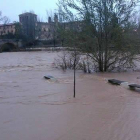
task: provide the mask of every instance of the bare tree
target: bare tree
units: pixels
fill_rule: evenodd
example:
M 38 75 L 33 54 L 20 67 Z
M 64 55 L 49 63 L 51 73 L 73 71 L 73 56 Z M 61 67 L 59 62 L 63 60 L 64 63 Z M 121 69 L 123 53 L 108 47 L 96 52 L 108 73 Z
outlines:
M 2 22 L 8 18 L 6 16 L 2 16 L 2 12 L 0 10 L 0 23 L 4 23 Z
M 7 34 L 8 36 L 8 32 L 6 28 L 7 24 L 11 23 L 10 22 L 10 19 L 8 17 L 4 16 L 2 16 L 2 12 L 0 10 L 0 22 L 2 25 L 2 31 L 1 36 L 2 38 L 6 36 Z

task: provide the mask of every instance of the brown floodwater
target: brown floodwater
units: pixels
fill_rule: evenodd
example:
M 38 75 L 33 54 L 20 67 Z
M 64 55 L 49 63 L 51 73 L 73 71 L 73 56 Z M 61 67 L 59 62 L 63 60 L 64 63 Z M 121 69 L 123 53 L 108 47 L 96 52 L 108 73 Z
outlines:
M 107 82 L 107 78 L 114 78 L 132 83 L 140 84 L 140 76 L 140 72 L 116 73 L 103 73 L 85 74 L 80 71 L 77 71 L 76 76 L 76 99 L 73 98 L 73 71 L 69 70 L 65 72 L 55 68 L 54 64 L 54 60 L 60 52 L 59 53 L 53 52 L 16 52 L 14 53 L 1 53 L 0 56 L 0 140 L 140 140 L 140 135 L 139 131 L 140 127 L 140 91 L 135 91 L 129 90 L 127 83 L 120 86 L 116 86 L 112 85 Z M 58 80 L 46 80 L 42 77 L 45 75 L 53 75 Z

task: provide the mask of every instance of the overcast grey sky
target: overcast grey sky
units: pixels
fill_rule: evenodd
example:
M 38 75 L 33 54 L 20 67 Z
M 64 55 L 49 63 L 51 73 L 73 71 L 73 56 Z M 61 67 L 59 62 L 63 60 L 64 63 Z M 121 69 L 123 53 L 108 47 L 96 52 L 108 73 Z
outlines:
M 3 15 L 8 17 L 10 18 L 10 22 L 17 21 L 18 21 L 18 15 L 26 11 L 27 11 L 27 12 L 32 10 L 38 15 L 42 18 L 43 18 L 44 21 L 46 21 L 46 10 L 48 10 L 48 11 L 56 9 L 57 7 L 56 2 L 57 4 L 58 0 L 0 0 L 0 11 L 2 11 Z

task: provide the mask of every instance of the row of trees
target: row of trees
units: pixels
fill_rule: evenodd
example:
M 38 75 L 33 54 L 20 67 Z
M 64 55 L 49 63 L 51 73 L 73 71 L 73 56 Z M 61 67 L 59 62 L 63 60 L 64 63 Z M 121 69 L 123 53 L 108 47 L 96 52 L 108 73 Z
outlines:
M 132 17 L 135 17 L 136 7 L 139 1 L 135 0 L 79 0 L 59 0 L 59 5 L 62 9 L 60 14 L 63 18 L 63 21 L 67 27 L 65 29 L 62 23 L 60 27 L 59 31 L 61 39 L 65 40 L 65 45 L 74 48 L 90 57 L 98 68 L 99 72 L 111 71 L 115 69 L 129 68 L 134 66 L 134 60 L 138 60 L 138 55 L 140 48 L 140 30 L 138 22 L 135 22 Z

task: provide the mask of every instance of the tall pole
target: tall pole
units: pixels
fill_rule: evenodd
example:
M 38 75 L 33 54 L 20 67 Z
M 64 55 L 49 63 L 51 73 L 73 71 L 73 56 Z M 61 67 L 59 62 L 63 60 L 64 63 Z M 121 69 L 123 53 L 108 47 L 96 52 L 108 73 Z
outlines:
M 76 71 L 76 49 L 74 44 L 74 97 L 75 99 L 75 95 L 76 83 L 76 79 L 75 75 Z

